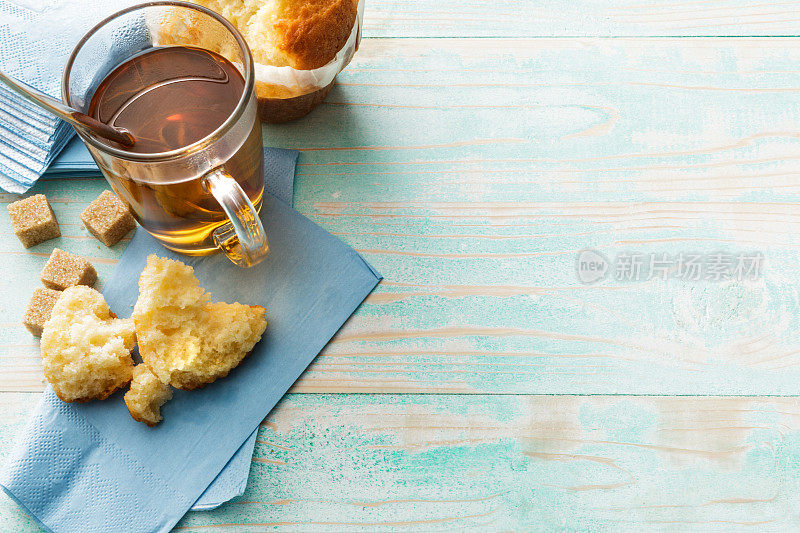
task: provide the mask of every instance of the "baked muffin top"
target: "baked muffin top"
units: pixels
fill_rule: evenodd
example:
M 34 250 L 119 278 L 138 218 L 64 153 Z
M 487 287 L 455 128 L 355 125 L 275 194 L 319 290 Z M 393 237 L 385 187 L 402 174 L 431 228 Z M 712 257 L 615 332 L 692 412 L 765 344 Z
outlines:
M 242 34 L 250 47 L 255 61 L 261 64 L 279 66 L 289 66 L 296 69 L 307 70 L 318 68 L 330 62 L 346 42 L 351 32 L 357 16 L 357 0 L 195 0 L 200 4 L 214 10 L 233 23 Z

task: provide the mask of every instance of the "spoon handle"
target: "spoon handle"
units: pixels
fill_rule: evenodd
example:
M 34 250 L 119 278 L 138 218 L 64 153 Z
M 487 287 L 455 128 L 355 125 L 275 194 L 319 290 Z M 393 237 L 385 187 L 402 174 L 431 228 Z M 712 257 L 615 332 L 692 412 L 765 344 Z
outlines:
M 41 107 L 87 133 L 93 134 L 116 142 L 126 146 L 133 146 L 135 141 L 132 135 L 126 130 L 114 128 L 97 120 L 66 105 L 60 101 L 20 81 L 10 77 L 0 70 L 0 81 L 21 96 L 32 103 Z

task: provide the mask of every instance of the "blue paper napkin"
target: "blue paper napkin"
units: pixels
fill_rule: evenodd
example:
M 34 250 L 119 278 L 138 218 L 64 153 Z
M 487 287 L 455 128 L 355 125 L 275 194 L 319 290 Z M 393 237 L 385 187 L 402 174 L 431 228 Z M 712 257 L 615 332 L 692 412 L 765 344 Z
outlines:
M 118 316 L 129 317 L 137 294 L 137 280 L 149 252 L 181 260 L 193 266 L 202 286 L 210 290 L 213 299 L 263 305 L 267 311 L 268 327 L 260 343 L 230 375 L 194 392 L 175 391 L 174 398 L 162 408 L 164 420 L 153 429 L 131 419 L 119 392 L 105 401 L 76 404 L 62 403 L 48 389 L 0 475 L 0 483 L 10 495 L 45 527 L 58 531 L 168 531 L 193 504 L 296 379 L 380 280 L 380 275 L 352 249 L 274 197 L 266 195 L 261 217 L 272 249 L 264 262 L 250 269 L 239 269 L 221 255 L 198 258 L 177 255 L 159 246 L 151 236 L 139 228 L 105 291 L 106 299 Z
M 196 511 L 211 510 L 243 493 L 246 488 L 253 452 L 257 438 L 258 430 L 257 427 L 220 473 L 192 506 L 191 510 Z M 291 207 L 293 203 L 293 190 L 296 162 L 299 152 L 280 148 L 264 148 L 264 160 L 265 192 L 271 194 Z M 73 166 L 82 158 L 79 151 L 74 151 L 75 159 L 65 162 Z M 141 253 L 158 253 L 161 246 L 153 242 L 153 250 Z M 114 291 L 115 287 L 109 285 L 117 278 L 113 278 L 106 287 L 105 291 Z M 80 144 L 86 156 L 91 157 L 82 142 Z M 127 256 L 123 255 L 120 263 L 125 262 Z
M 47 178 L 74 177 L 99 174 L 100 171 L 91 155 L 85 145 L 78 136 L 74 136 L 67 144 L 64 148 L 53 160 L 45 172 L 42 177 Z

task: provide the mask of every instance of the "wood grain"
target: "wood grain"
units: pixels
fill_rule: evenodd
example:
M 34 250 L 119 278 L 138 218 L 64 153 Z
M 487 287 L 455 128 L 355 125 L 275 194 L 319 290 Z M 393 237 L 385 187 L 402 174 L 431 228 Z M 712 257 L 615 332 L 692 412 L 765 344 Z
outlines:
M 797 279 L 800 182 L 796 166 L 800 155 L 800 38 L 753 39 L 755 35 L 797 35 L 797 6 L 783 1 L 707 0 L 507 3 L 392 1 L 367 2 L 362 47 L 324 104 L 301 122 L 264 128 L 265 144 L 301 149 L 295 191 L 295 207 L 365 255 L 387 277 L 295 386 L 289 394 L 262 424 L 245 496 L 214 511 L 186 515 L 178 531 L 612 530 L 779 531 L 795 530 L 799 519 L 800 409 L 799 398 L 686 396 L 545 396 L 532 394 L 800 394 Z M 25 252 L 12 236 L 7 217 L 0 220 L 0 463 L 39 397 L 43 385 L 36 342 L 21 326 L 21 315 L 53 246 L 90 257 L 103 285 L 126 243 L 107 250 L 81 228 L 78 213 L 107 186 L 99 179 L 42 181 L 33 191 L 49 195 L 64 235 Z M 685 283 L 677 280 L 580 284 L 575 275 L 576 252 L 589 246 L 611 257 L 620 252 L 761 251 L 768 261 L 763 278 L 751 283 Z M 0 493 L 0 531 L 39 531 L 10 499 Z M 649 38 L 651 37 L 748 35 L 740 38 Z M 17 197 L 0 194 L 3 205 Z
M 294 392 L 604 393 L 657 394 L 799 394 L 797 266 L 800 252 L 799 106 L 800 39 L 620 39 L 367 39 L 325 104 L 304 120 L 265 128 L 265 144 L 301 149 L 294 201 L 299 210 L 361 252 L 386 278 L 297 384 Z M 0 391 L 34 391 L 42 388 L 37 342 L 20 325 L 22 313 L 49 251 L 56 245 L 91 258 L 105 280 L 125 244 L 106 250 L 78 224 L 80 210 L 106 186 L 102 180 L 43 181 L 36 189 L 51 198 L 65 236 L 26 251 L 13 238 L 0 239 L 0 254 L 15 266 L 1 279 L 0 324 Z M 753 282 L 614 281 L 583 286 L 575 275 L 576 254 L 583 248 L 594 248 L 612 258 L 619 253 L 762 252 L 767 262 L 763 277 Z M 10 234 L 7 218 L 0 216 L 0 233 Z M 0 203 L 12 202 L 14 195 L 0 195 Z
M 400 395 L 288 395 L 262 424 L 245 495 L 215 511 L 187 514 L 176 531 L 377 531 L 502 530 L 571 531 L 600 530 L 785 531 L 794 529 L 800 516 L 797 499 L 800 440 L 800 398 L 502 396 Z M 8 453 L 10 436 L 18 433 L 38 394 L 0 394 L 0 461 Z M 5 495 L 0 496 L 0 523 L 19 533 L 38 530 Z
M 369 37 L 555 37 L 692 36 L 797 35 L 799 17 L 796 3 L 777 0 L 744 1 L 740 0 L 681 0 L 659 1 L 615 0 L 583 2 L 552 0 L 548 2 L 510 1 L 495 3 L 474 0 L 460 1 L 393 0 L 366 3 L 364 19 L 364 36 Z

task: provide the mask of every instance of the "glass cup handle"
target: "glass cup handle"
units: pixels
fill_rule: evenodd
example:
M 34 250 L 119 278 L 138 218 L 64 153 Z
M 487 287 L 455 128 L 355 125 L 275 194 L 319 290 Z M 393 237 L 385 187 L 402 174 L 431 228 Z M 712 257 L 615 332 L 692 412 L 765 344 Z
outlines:
M 243 267 L 249 267 L 257 264 L 265 258 L 269 251 L 269 247 L 265 232 L 258 214 L 248 197 L 234 178 L 221 167 L 211 171 L 203 177 L 202 183 L 205 190 L 213 195 L 224 211 L 229 219 L 229 223 L 224 224 L 213 231 L 212 236 L 216 245 L 221 249 L 234 264 Z

